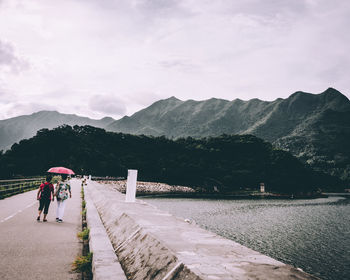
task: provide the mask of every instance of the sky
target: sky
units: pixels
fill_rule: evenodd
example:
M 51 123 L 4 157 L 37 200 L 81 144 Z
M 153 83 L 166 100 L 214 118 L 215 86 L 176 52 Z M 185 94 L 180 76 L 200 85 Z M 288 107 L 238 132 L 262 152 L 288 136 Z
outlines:
M 53 110 L 95 118 L 109 116 L 118 119 L 125 115 L 130 115 L 160 99 L 165 99 L 174 96 L 182 100 L 204 100 L 214 97 L 228 100 L 257 98 L 269 101 L 286 97 L 299 90 L 319 94 L 331 86 L 350 97 L 350 1 L 342 0 L 139 0 L 0 0 L 0 120 L 43 110 Z

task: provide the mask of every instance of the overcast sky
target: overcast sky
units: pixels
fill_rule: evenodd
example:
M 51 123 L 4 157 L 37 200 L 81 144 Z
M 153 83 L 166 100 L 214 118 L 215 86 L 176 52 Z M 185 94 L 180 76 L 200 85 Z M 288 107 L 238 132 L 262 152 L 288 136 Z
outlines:
M 0 0 L 0 119 L 31 113 L 41 110 L 57 110 L 63 113 L 73 113 L 94 118 L 109 116 L 116 118 L 133 113 L 158 100 L 174 96 L 182 100 L 192 99 L 203 100 L 213 97 L 231 100 L 238 98 L 245 100 L 256 98 L 264 100 L 273 100 L 279 97 L 285 98 L 297 90 L 319 93 L 330 87 L 336 88 L 349 98 L 350 88 L 350 1 L 340 0 L 110 0 Z

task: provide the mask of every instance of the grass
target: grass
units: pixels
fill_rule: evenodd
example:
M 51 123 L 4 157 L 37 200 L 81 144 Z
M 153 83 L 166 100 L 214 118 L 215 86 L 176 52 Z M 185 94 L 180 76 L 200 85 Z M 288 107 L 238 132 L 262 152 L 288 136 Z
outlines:
M 75 260 L 72 265 L 72 270 L 75 272 L 87 273 L 91 273 L 91 268 L 92 258 L 93 254 L 91 252 L 84 256 L 77 256 Z
M 80 238 L 82 240 L 88 240 L 89 238 L 89 228 L 85 228 L 85 229 L 77 234 L 78 238 Z
M 72 265 L 72 271 L 76 272 L 80 272 L 82 277 L 82 280 L 91 280 L 93 279 L 91 263 L 92 263 L 92 252 L 89 252 L 89 228 L 87 227 L 86 218 L 86 212 L 87 212 L 85 199 L 84 194 L 84 190 L 83 185 L 81 189 L 82 207 L 82 228 L 83 230 L 77 234 L 78 238 L 82 240 L 83 247 L 82 250 L 82 255 L 77 257 L 76 258 Z

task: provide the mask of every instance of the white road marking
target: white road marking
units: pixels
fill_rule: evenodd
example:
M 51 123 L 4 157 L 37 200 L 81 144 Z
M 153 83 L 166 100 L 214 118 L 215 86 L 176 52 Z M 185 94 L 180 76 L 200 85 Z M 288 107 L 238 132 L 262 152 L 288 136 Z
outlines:
M 26 209 L 31 207 L 38 202 L 36 202 L 36 201 L 26 206 L 24 209 L 20 210 L 19 210 L 15 213 L 7 217 L 0 221 L 0 223 L 2 223 L 12 218 L 19 213 L 20 213 Z

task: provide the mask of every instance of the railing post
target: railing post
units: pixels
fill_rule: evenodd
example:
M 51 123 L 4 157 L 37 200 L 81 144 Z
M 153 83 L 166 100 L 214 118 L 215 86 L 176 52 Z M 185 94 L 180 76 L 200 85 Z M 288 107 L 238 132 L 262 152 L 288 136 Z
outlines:
M 128 170 L 127 184 L 126 193 L 126 197 L 125 201 L 128 202 L 135 202 L 136 192 L 137 173 L 137 170 Z

